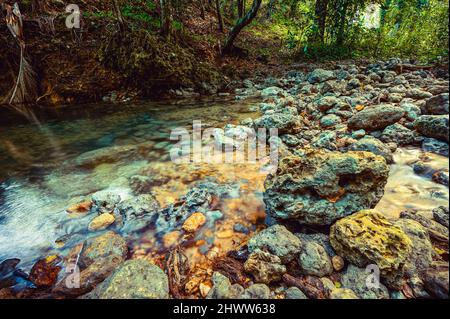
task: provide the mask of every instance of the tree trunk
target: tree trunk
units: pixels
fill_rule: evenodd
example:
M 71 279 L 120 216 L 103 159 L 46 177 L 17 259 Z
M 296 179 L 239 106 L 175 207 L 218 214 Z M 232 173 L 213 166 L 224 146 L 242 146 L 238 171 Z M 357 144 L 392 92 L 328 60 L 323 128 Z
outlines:
M 242 0 L 237 0 L 238 16 L 239 20 L 240 19 L 243 17 L 244 13 L 244 1 Z
M 325 42 L 324 41 L 325 32 L 326 26 L 326 21 L 328 9 L 328 6 L 329 0 L 318 0 L 316 1 L 315 10 L 315 15 L 318 27 L 318 30 L 316 40 L 321 43 Z
M 113 0 L 113 7 L 114 13 L 118 22 L 119 22 L 119 27 L 122 32 L 124 29 L 124 23 L 125 25 L 124 19 L 122 15 L 121 9 L 120 5 L 119 0 Z
M 338 45 L 336 46 L 342 46 L 344 41 L 344 37 L 346 21 L 347 12 L 349 3 L 347 2 L 349 1 L 344 1 L 344 3 L 340 18 L 336 44 Z
M 223 33 L 224 32 L 223 19 L 221 11 L 220 2 L 220 0 L 215 0 L 216 8 L 218 23 L 218 27 L 219 31 Z
M 206 19 L 205 10 L 205 6 L 204 1 L 206 0 L 200 0 L 201 17 L 204 21 Z
M 262 0 L 253 0 L 253 2 L 252 6 L 250 10 L 243 18 L 239 19 L 237 23 L 232 29 L 228 35 L 223 48 L 222 54 L 227 54 L 231 52 L 233 47 L 234 42 L 237 37 L 244 27 L 245 27 L 252 22 L 252 21 L 256 16 L 259 9 L 261 5 Z
M 275 4 L 275 0 L 270 0 L 270 3 L 269 1 L 266 17 L 268 19 L 270 19 L 273 13 Z
M 171 23 L 170 4 L 169 0 L 160 0 L 160 15 L 161 23 L 160 32 L 162 36 L 166 37 L 170 35 L 171 31 Z

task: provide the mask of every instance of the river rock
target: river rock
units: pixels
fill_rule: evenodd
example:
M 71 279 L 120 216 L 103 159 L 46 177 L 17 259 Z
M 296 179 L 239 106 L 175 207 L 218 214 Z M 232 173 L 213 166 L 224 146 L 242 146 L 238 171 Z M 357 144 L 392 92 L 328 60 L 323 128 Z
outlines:
M 66 258 L 65 276 L 58 283 L 52 291 L 57 295 L 76 297 L 88 293 L 109 276 L 118 266 L 124 262 L 128 251 L 125 239 L 113 232 L 109 231 L 102 235 L 92 238 L 90 238 L 80 245 L 74 247 Z M 75 274 L 76 266 L 79 270 L 79 281 Z
M 299 257 L 299 265 L 301 269 L 302 273 L 319 277 L 323 277 L 329 275 L 333 272 L 333 268 L 332 263 L 330 257 L 325 250 L 323 246 L 311 241 L 304 243 L 302 251 Z
M 442 115 L 449 114 L 449 94 L 447 93 L 443 93 L 438 95 L 437 95 L 428 99 L 423 107 L 423 112 L 424 114 L 433 115 Z
M 418 100 L 423 99 L 431 98 L 432 96 L 432 94 L 430 93 L 417 88 L 415 88 L 408 90 L 406 93 L 406 97 Z
M 308 299 L 308 298 L 299 288 L 295 287 L 291 287 L 285 290 L 285 299 Z
M 419 272 L 429 267 L 432 263 L 435 252 L 427 231 L 422 225 L 415 221 L 410 219 L 400 219 L 394 223 L 406 234 L 411 241 L 413 248 L 405 260 L 405 267 L 404 267 L 406 274 L 410 277 L 417 276 Z
M 131 177 L 130 176 L 129 185 L 132 190 L 136 195 L 150 193 L 153 186 L 153 179 L 147 176 L 135 175 Z
M 159 211 L 156 223 L 157 231 L 163 233 L 181 228 L 187 218 L 194 212 L 206 212 L 210 211 L 209 207 L 212 200 L 212 195 L 215 191 L 217 197 L 221 198 L 227 194 L 228 190 L 220 185 L 213 183 L 200 185 L 193 188 L 175 204 L 172 204 L 165 208 Z
M 448 187 L 449 185 L 449 172 L 447 171 L 437 171 L 432 175 L 432 179 L 434 182 Z
M 448 262 L 435 263 L 432 267 L 427 269 L 422 273 L 425 289 L 433 296 L 437 298 L 444 299 L 449 299 L 449 267 Z
M 265 128 L 268 130 L 277 128 L 279 134 L 286 134 L 295 133 L 299 131 L 301 127 L 301 124 L 294 108 L 290 108 L 288 107 L 282 111 L 274 113 L 269 114 L 265 114 L 261 117 L 255 120 L 254 124 L 256 128 Z M 288 109 L 294 109 L 291 111 Z
M 336 126 L 336 125 L 341 123 L 341 118 L 338 116 L 334 114 L 330 114 L 323 116 L 320 120 L 320 122 L 321 126 L 327 128 Z
M 92 199 L 93 205 L 91 208 L 91 210 L 100 214 L 105 213 L 112 213 L 121 200 L 121 196 L 116 192 L 109 190 L 104 190 L 95 193 L 92 195 Z
M 322 149 L 323 148 L 333 151 L 337 149 L 336 143 L 337 133 L 333 131 L 328 130 L 322 132 L 316 136 L 312 139 L 311 144 L 314 148 Z
M 334 72 L 332 71 L 322 69 L 318 68 L 320 69 L 315 69 L 315 70 L 308 74 L 307 79 L 309 83 L 313 84 L 325 82 L 325 81 L 336 78 Z
M 274 281 L 279 281 L 284 273 L 286 273 L 286 267 L 282 265 L 281 260 L 279 257 L 263 251 L 257 249 L 252 252 L 247 260 L 244 265 L 244 270 L 248 273 L 252 274 L 255 279 L 255 282 L 269 284 Z
M 125 262 L 117 269 L 101 284 L 84 298 L 88 299 L 169 299 L 169 287 L 167 275 L 158 267 L 149 263 L 148 261 L 141 259 L 139 260 L 130 260 Z
M 324 96 L 318 99 L 313 102 L 313 106 L 318 109 L 322 112 L 326 112 L 340 103 L 340 101 L 337 97 L 328 95 L 326 96 Z
M 409 255 L 412 248 L 412 244 L 409 238 L 399 227 L 392 224 L 380 213 L 374 210 L 363 210 L 353 215 L 348 216 L 336 222 L 330 229 L 330 241 L 337 254 L 345 258 L 352 263 L 360 267 L 364 267 L 370 264 L 376 264 L 379 268 L 382 275 L 389 276 L 402 271 L 405 261 Z
M 94 218 L 89 224 L 88 229 L 91 231 L 98 231 L 103 230 L 107 228 L 115 222 L 115 218 L 112 214 L 106 213 L 104 213 Z
M 313 233 L 311 234 L 299 233 L 294 234 L 299 238 L 302 243 L 311 242 L 312 242 L 316 243 L 324 248 L 326 252 L 329 256 L 335 256 L 336 254 L 331 246 L 328 235 L 321 233 Z
M 382 156 L 386 161 L 386 163 L 391 164 L 394 162 L 393 156 L 391 151 L 384 143 L 377 139 L 371 136 L 367 136 L 350 145 L 349 150 L 354 151 L 365 151 L 370 152 L 374 154 Z
M 199 212 L 196 212 L 187 218 L 182 227 L 186 232 L 193 233 L 197 231 L 200 228 L 206 223 L 206 216 Z
M 280 258 L 281 262 L 285 264 L 295 259 L 298 255 L 302 247 L 301 240 L 281 225 L 274 225 L 258 233 L 249 240 L 248 245 L 248 250 L 252 253 L 258 249 L 267 252 Z
M 151 149 L 152 143 L 141 143 L 143 144 L 129 145 L 111 146 L 98 149 L 87 152 L 80 155 L 74 159 L 68 162 L 69 165 L 73 165 L 78 167 L 87 168 L 94 168 L 100 164 L 109 163 L 115 163 L 128 158 L 136 158 L 140 152 Z
M 373 107 L 367 108 L 357 113 L 349 119 L 348 124 L 349 128 L 356 129 L 364 129 L 370 131 L 379 130 L 384 128 L 389 125 L 393 124 L 397 122 L 403 117 L 405 112 L 402 108 L 387 104 L 385 105 L 380 105 Z
M 274 86 L 263 89 L 261 92 L 261 96 L 264 97 L 282 96 L 286 96 L 287 94 L 283 89 L 275 86 Z
M 449 147 L 448 143 L 437 140 L 433 138 L 424 138 L 422 145 L 422 150 L 426 152 L 429 152 L 437 154 L 448 157 L 449 155 Z
M 133 197 L 122 202 L 117 206 L 119 212 L 122 219 L 122 231 L 129 233 L 135 231 L 137 231 L 145 227 L 154 222 L 157 217 L 157 214 L 160 208 L 159 204 L 153 195 L 149 194 L 144 194 Z
M 435 221 L 448 228 L 449 226 L 449 208 L 447 207 L 441 206 L 434 209 L 433 210 L 433 217 Z
M 435 138 L 442 141 L 449 142 L 449 119 L 448 115 L 421 115 L 414 123 L 414 128 L 421 134 L 427 137 Z
M 419 212 L 411 210 L 407 210 L 400 213 L 400 217 L 414 220 L 421 224 L 421 225 L 427 229 L 429 235 L 431 240 L 435 240 L 439 242 L 443 242 L 447 243 L 448 248 L 449 233 L 449 229 L 432 219 L 425 216 Z
M 387 288 L 382 284 L 378 282 L 371 282 L 369 275 L 375 275 L 365 269 L 356 267 L 356 266 L 350 264 L 347 269 L 342 276 L 341 281 L 344 288 L 350 289 L 357 294 L 359 298 L 364 299 L 389 299 L 389 292 Z
M 421 115 L 421 108 L 415 104 L 406 102 L 407 103 L 403 103 L 399 106 L 405 111 L 405 116 L 409 121 L 413 121 L 417 119 L 417 117 Z
M 269 175 L 265 182 L 264 201 L 266 205 L 266 212 L 275 219 L 287 219 L 296 220 L 302 224 L 313 225 L 330 225 L 336 220 L 360 210 L 374 207 L 382 197 L 389 172 L 389 168 L 382 157 L 366 152 L 328 152 L 321 150 L 308 150 L 304 156 L 288 156 L 280 159 L 276 174 Z
M 335 288 L 330 294 L 329 299 L 336 299 L 340 300 L 351 299 L 360 299 L 355 293 L 353 290 L 346 288 Z
M 380 140 L 386 143 L 395 143 L 398 145 L 410 145 L 414 144 L 419 140 L 418 135 L 415 131 L 413 131 L 398 123 L 387 126 L 383 131 L 380 137 Z
M 58 275 L 61 270 L 61 266 L 58 264 L 61 262 L 61 258 L 57 255 L 54 255 L 41 259 L 34 264 L 32 268 L 28 279 L 35 284 L 38 288 L 45 288 L 52 287 L 56 282 L 58 278 Z
M 212 278 L 213 286 L 207 295 L 206 299 L 237 299 L 241 298 L 244 292 L 244 288 L 237 284 L 232 285 L 229 279 L 220 273 L 218 272 L 214 272 Z
M 16 277 L 15 273 L 17 265 L 20 263 L 20 259 L 13 258 L 15 259 L 9 259 L 5 260 L 0 263 L 0 289 L 4 288 L 8 288 L 14 286 L 16 283 Z
M 343 258 L 337 255 L 335 256 L 333 256 L 331 260 L 332 262 L 333 267 L 336 272 L 340 272 L 345 266 L 345 262 Z
M 247 288 L 246 287 L 244 294 L 242 295 L 242 299 L 270 299 L 271 293 L 270 289 L 267 285 L 263 284 L 254 284 Z

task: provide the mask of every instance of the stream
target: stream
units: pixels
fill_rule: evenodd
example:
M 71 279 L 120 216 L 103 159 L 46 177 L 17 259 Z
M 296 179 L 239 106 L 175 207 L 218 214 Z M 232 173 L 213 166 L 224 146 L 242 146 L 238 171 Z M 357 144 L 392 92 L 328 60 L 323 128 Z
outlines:
M 60 253 L 71 248 L 73 243 L 61 248 L 57 243 L 59 238 L 74 232 L 81 236 L 93 236 L 87 230 L 79 231 L 85 226 L 87 217 L 75 218 L 68 215 L 65 209 L 75 200 L 104 189 L 115 189 L 120 191 L 123 199 L 129 197 L 128 179 L 143 170 L 151 170 L 155 176 L 162 175 L 170 181 L 154 190 L 161 207 L 174 202 L 190 188 L 196 181 L 205 179 L 237 184 L 240 190 L 236 196 L 220 206 L 226 218 L 219 226 L 209 229 L 223 239 L 222 245 L 227 245 L 226 241 L 245 240 L 245 235 L 230 238 L 226 232 L 230 229 L 229 225 L 244 219 L 255 227 L 264 222 L 264 209 L 262 199 L 264 176 L 255 165 L 226 165 L 222 164 L 203 166 L 195 164 L 178 167 L 170 161 L 169 152 L 173 143 L 169 140 L 171 129 L 178 127 L 192 127 L 193 120 L 201 120 L 204 126 L 221 128 L 228 123 L 237 124 L 243 119 L 257 117 L 258 113 L 252 110 L 256 102 L 251 100 L 237 102 L 233 100 L 221 99 L 217 100 L 171 102 L 145 102 L 122 104 L 103 104 L 62 107 L 55 109 L 37 109 L 31 119 L 9 110 L 0 110 L 0 261 L 10 258 L 21 258 L 21 268 L 28 271 L 36 260 L 52 253 Z M 449 195 L 448 188 L 433 182 L 428 178 L 416 175 L 410 165 L 423 154 L 418 148 L 399 148 L 395 154 L 384 196 L 376 208 L 391 218 L 395 218 L 402 210 L 409 209 L 429 211 L 440 205 L 446 205 Z M 75 164 L 82 154 L 108 147 L 128 147 L 145 144 L 145 155 L 138 158 L 125 157 L 111 160 L 88 169 Z M 436 168 L 448 168 L 448 158 L 431 154 L 431 163 Z M 156 249 L 153 240 L 135 244 L 134 253 Z

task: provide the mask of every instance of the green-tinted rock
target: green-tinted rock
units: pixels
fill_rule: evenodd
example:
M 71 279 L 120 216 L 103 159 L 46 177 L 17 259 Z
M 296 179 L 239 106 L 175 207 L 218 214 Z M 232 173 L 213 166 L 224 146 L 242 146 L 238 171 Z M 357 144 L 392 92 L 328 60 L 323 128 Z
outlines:
M 298 255 L 302 247 L 300 239 L 290 232 L 282 225 L 274 225 L 260 232 L 251 238 L 248 243 L 248 248 L 251 253 L 258 249 L 267 252 L 280 258 L 282 263 L 287 263 L 295 259 Z
M 302 224 L 313 225 L 329 225 L 338 219 L 364 209 L 373 208 L 379 201 L 383 195 L 389 172 L 389 168 L 383 158 L 368 152 L 329 152 L 322 150 L 306 150 L 304 156 L 287 156 L 280 159 L 277 172 L 266 179 L 265 186 L 264 201 L 266 205 L 266 211 L 272 218 L 295 220 Z
M 169 299 L 169 288 L 168 279 L 165 273 L 158 267 L 145 260 L 129 260 L 124 263 L 109 277 L 86 297 L 92 299 Z

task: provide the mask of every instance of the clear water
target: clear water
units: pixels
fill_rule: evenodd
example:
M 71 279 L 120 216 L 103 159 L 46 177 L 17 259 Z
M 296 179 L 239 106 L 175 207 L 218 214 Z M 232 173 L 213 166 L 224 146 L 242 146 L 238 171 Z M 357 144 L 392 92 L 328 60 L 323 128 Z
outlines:
M 240 102 L 221 100 L 169 103 L 100 104 L 66 108 L 36 110 L 34 120 L 4 110 L 0 111 L 0 261 L 9 258 L 18 258 L 22 259 L 21 268 L 28 269 L 38 258 L 58 250 L 54 240 L 67 234 L 78 232 L 84 236 L 92 235 L 78 231 L 86 225 L 86 219 L 69 217 L 65 210 L 73 198 L 108 188 L 121 189 L 124 197 L 128 196 L 127 179 L 145 167 L 159 167 L 159 172 L 168 173 L 174 180 L 168 189 L 160 192 L 160 200 L 170 202 L 173 196 L 182 194 L 186 189 L 185 178 L 191 173 L 187 170 L 178 172 L 168 160 L 169 135 L 172 128 L 182 126 L 190 128 L 193 120 L 201 120 L 206 127 L 222 127 L 228 123 L 236 124 L 244 118 L 257 116 L 250 110 L 255 101 Z M 449 188 L 433 183 L 428 179 L 415 175 L 410 165 L 422 152 L 417 149 L 399 149 L 395 155 L 396 164 L 392 165 L 385 195 L 376 208 L 388 216 L 395 217 L 402 210 L 412 208 L 429 211 L 439 205 L 447 205 Z M 230 219 L 235 223 L 253 211 L 256 215 L 263 213 L 261 194 L 264 176 L 253 174 L 250 168 L 239 166 L 239 168 L 219 167 L 212 170 L 205 170 L 204 174 L 228 180 L 238 180 L 249 189 L 249 193 L 228 203 L 224 210 L 229 212 Z M 129 158 L 99 165 L 93 169 L 82 169 L 70 163 L 81 154 L 104 147 L 150 143 L 151 147 L 143 158 L 135 159 Z M 432 155 L 432 163 L 439 168 L 448 168 L 448 158 Z M 226 223 L 214 229 L 222 235 L 230 228 Z M 236 241 L 236 234 L 231 240 Z

